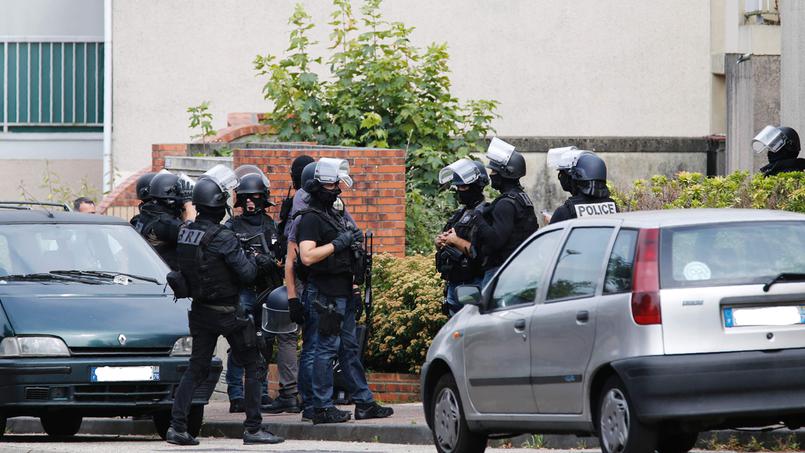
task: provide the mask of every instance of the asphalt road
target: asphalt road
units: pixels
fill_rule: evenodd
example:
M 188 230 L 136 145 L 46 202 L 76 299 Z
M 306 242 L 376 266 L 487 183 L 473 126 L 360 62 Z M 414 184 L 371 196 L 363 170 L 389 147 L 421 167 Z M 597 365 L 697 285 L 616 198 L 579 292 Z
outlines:
M 241 440 L 217 438 L 200 438 L 201 444 L 195 447 L 181 447 L 168 444 L 155 437 L 131 436 L 102 436 L 80 435 L 66 441 L 56 442 L 46 436 L 36 435 L 5 435 L 0 443 L 0 453 L 78 452 L 82 453 L 105 452 L 115 451 L 120 452 L 218 452 L 261 451 L 305 453 L 433 453 L 434 446 L 324 441 L 302 441 L 290 440 L 278 445 L 258 446 L 244 446 Z M 597 453 L 601 450 L 554 450 L 527 448 L 502 449 L 496 448 L 488 448 L 488 453 Z M 720 453 L 712 450 L 706 453 Z

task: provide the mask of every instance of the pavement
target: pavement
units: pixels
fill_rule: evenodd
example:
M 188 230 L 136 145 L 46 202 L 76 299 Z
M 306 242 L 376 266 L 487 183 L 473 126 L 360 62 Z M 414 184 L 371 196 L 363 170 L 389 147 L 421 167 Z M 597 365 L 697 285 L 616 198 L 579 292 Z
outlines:
M 420 403 L 390 405 L 396 413 L 390 418 L 354 421 L 339 424 L 317 425 L 301 421 L 301 414 L 263 414 L 263 424 L 268 430 L 289 440 L 310 441 L 348 441 L 375 444 L 430 446 L 432 452 L 432 435 L 426 423 Z M 771 446 L 797 444 L 805 446 L 805 430 L 749 431 L 732 431 L 726 430 L 700 434 L 699 447 L 722 445 L 751 445 L 755 440 Z M 78 440 L 86 435 L 121 440 L 131 435 L 153 440 L 155 433 L 152 420 L 133 420 L 129 418 L 84 418 Z M 218 400 L 206 405 L 201 437 L 220 439 L 242 439 L 244 414 L 229 414 L 228 402 Z M 563 449 L 594 448 L 598 446 L 597 438 L 571 435 L 524 435 L 508 440 L 490 440 L 490 446 L 507 445 L 517 447 L 526 444 L 542 447 Z M 37 418 L 21 417 L 8 420 L 6 435 L 2 443 L 15 443 L 20 439 L 45 439 L 38 442 L 48 446 L 47 436 L 30 436 L 26 434 L 42 434 L 43 430 Z M 341 409 L 353 411 L 354 406 L 340 406 Z

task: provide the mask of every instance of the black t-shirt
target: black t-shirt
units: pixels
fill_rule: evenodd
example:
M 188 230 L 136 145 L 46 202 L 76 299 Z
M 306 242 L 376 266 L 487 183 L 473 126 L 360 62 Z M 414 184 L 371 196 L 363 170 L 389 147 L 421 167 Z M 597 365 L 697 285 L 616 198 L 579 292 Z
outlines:
M 308 212 L 303 215 L 298 226 L 297 235 L 298 243 L 300 244 L 305 241 L 315 241 L 317 247 L 330 243 L 337 237 L 338 231 L 335 227 L 323 219 L 318 213 Z M 308 280 L 314 284 L 319 290 L 322 293 L 329 296 L 349 296 L 352 292 L 352 285 L 353 277 L 350 269 L 346 268 L 343 272 L 335 273 L 323 272 L 314 265 L 310 267 Z

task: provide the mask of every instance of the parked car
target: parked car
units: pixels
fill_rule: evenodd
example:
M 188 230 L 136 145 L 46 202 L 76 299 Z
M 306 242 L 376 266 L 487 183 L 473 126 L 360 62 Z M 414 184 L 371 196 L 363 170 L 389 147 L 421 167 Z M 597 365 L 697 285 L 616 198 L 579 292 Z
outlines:
M 512 255 L 482 292 L 476 287 L 459 287 L 459 297 L 466 306 L 443 327 L 432 343 L 422 370 L 422 394 L 427 421 L 439 452 L 484 452 L 487 436 L 511 433 L 556 433 L 597 434 L 604 452 L 686 452 L 692 448 L 700 431 L 726 428 L 783 425 L 794 430 L 805 422 L 805 256 L 805 215 L 780 211 L 703 209 L 626 213 L 561 222 L 539 230 Z
M 152 416 L 158 433 L 164 437 L 169 425 L 173 393 L 188 364 L 192 344 L 187 321 L 188 300 L 175 300 L 164 278 L 170 269 L 127 222 L 113 217 L 12 207 L 0 204 L 0 429 L 4 433 L 7 418 L 22 416 L 39 417 L 46 433 L 53 436 L 70 436 L 77 433 L 84 417 Z M 206 384 L 195 393 L 189 420 L 189 432 L 198 434 L 206 405 L 222 370 L 221 360 L 215 358 Z

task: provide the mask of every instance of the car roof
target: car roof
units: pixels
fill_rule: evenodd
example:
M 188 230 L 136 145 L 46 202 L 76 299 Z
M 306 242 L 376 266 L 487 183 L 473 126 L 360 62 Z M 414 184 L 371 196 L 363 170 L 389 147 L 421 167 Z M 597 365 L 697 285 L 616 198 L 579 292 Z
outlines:
M 71 224 L 82 224 L 129 225 L 129 223 L 122 219 L 114 216 L 68 212 L 55 208 L 51 210 L 39 209 L 18 209 L 0 208 L 0 224 L 17 224 L 22 223 L 39 224 L 48 223 Z
M 676 209 L 626 212 L 571 220 L 574 225 L 582 225 L 602 223 L 610 224 L 613 220 L 618 222 L 623 227 L 650 228 L 659 228 L 703 224 L 760 221 L 805 221 L 805 214 L 778 210 L 744 209 L 725 208 L 719 209 L 703 208 L 701 209 Z

